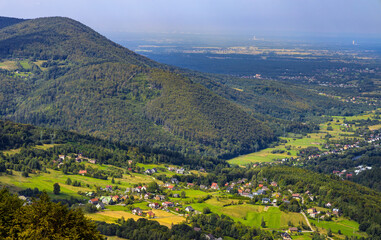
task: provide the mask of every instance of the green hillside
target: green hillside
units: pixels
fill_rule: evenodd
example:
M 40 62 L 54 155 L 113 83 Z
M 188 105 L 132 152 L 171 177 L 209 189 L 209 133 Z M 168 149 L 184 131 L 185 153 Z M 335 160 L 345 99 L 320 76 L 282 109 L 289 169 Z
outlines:
M 238 106 L 226 100 L 204 87 L 172 72 L 166 67 L 115 44 L 89 28 L 73 20 L 65 18 L 42 18 L 22 22 L 0 30 L 0 57 L 14 63 L 18 67 L 16 72 L 2 67 L 0 83 L 1 87 L 0 96 L 3 100 L 0 111 L 2 116 L 20 122 L 78 131 L 106 139 L 129 142 L 135 144 L 166 148 L 177 151 L 207 155 L 221 155 L 230 152 L 236 153 L 249 151 L 257 147 L 263 147 L 273 139 L 272 131 L 264 124 L 248 114 Z M 25 68 L 25 60 L 29 68 Z

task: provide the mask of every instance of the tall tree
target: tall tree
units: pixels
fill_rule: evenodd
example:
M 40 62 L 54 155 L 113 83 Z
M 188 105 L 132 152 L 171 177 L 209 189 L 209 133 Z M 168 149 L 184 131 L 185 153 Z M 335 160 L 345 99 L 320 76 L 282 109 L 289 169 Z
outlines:
M 53 192 L 56 196 L 57 195 L 60 193 L 60 185 L 57 183 L 56 183 L 52 186 L 54 187 Z

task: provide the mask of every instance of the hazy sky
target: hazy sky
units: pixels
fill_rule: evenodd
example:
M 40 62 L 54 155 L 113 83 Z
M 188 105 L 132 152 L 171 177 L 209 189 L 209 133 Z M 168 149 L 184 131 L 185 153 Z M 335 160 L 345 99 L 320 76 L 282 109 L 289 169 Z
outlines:
M 319 34 L 326 33 L 344 34 L 348 33 L 381 35 L 381 0 L 0 0 L 0 16 L 6 16 L 24 18 L 33 18 L 47 16 L 64 16 L 73 18 L 103 33 L 120 32 L 178 32 L 201 33 L 269 33 L 273 34 L 289 32 L 294 33 L 299 32 Z

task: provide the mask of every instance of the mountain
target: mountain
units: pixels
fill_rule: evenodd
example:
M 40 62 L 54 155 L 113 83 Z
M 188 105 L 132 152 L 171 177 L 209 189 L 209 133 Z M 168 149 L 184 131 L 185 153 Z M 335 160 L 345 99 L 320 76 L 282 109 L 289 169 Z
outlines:
M 13 18 L 3 17 L 0 16 L 0 29 L 5 27 L 9 26 L 25 21 L 24 19 Z
M 187 153 L 220 156 L 226 154 L 237 154 L 264 147 L 275 138 L 273 132 L 267 124 L 255 118 L 240 106 L 216 94 L 209 89 L 172 69 L 137 54 L 107 39 L 81 23 L 67 18 L 56 17 L 27 20 L 0 29 L 0 57 L 3 61 L 0 66 L 0 115 L 14 121 L 77 131 L 106 139 L 169 149 Z

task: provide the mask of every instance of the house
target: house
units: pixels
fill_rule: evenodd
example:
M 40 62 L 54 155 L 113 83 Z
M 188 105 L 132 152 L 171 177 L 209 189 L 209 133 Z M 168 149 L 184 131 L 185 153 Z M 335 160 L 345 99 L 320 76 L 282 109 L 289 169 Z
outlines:
M 307 213 L 309 213 L 309 214 L 317 212 L 316 209 L 317 208 L 309 208 L 308 210 L 307 208 Z
M 105 190 L 108 191 L 112 191 L 112 186 L 110 185 L 106 185 L 106 186 Z
M 330 202 L 325 205 L 327 208 L 330 208 L 332 205 Z
M 146 200 L 149 199 L 150 195 L 151 194 L 147 193 L 144 195 L 144 199 Z
M 284 198 L 283 197 L 282 201 L 287 204 L 291 203 L 290 202 L 288 199 Z
M 341 211 L 337 208 L 334 208 L 332 211 L 333 214 L 337 216 L 339 216 L 340 212 Z
M 185 211 L 190 212 L 194 212 L 195 211 L 191 206 L 187 206 L 185 209 Z
M 18 198 L 23 201 L 26 201 L 28 199 L 24 196 L 22 195 L 21 194 Z
M 152 170 L 150 169 L 148 169 L 144 171 L 146 172 L 144 173 L 148 174 L 152 174 Z
M 150 212 L 147 212 L 147 216 L 150 218 L 155 218 L 155 213 L 152 212 L 152 211 L 148 211 Z
M 206 234 L 205 237 L 205 239 L 210 240 L 222 240 L 222 238 L 221 237 L 217 238 L 215 237 L 211 234 Z
M 118 195 L 116 195 L 112 197 L 112 201 L 116 203 L 119 202 L 119 198 L 120 199 Z
M 109 205 L 113 203 L 113 201 L 111 197 L 109 196 L 104 197 L 102 199 L 102 203 L 107 204 L 105 205 Z
M 102 210 L 105 209 L 105 205 L 101 202 L 99 202 L 96 206 L 96 207 L 98 210 Z
M 89 163 L 96 164 L 96 160 L 95 159 L 92 159 L 88 160 Z
M 215 240 L 215 237 L 211 234 L 206 234 L 205 237 L 207 240 Z
M 194 187 L 194 184 L 192 183 L 187 183 L 187 186 L 190 187 Z
M 290 227 L 292 228 L 289 228 L 288 232 L 289 230 L 289 233 L 297 233 L 298 232 L 298 228 L 294 227 Z
M 152 173 L 157 173 L 159 171 L 155 168 L 154 168 L 152 169 L 151 170 Z
M 200 189 L 202 190 L 206 190 L 208 188 L 204 185 L 200 185 Z
M 272 201 L 268 198 L 263 198 L 262 200 L 262 204 L 267 204 L 271 202 Z
M 98 203 L 99 201 L 99 199 L 97 198 L 92 198 L 94 199 L 90 199 L 89 202 L 90 204 L 94 204 L 94 205 Z
M 155 209 L 157 209 L 161 206 L 157 203 L 151 203 L 150 202 L 149 207 Z
M 180 197 L 179 194 L 173 194 L 174 199 L 175 198 L 179 198 Z
M 132 211 L 132 214 L 140 216 L 142 216 L 143 212 L 139 207 L 138 208 L 134 208 Z
M 95 196 L 94 195 L 94 192 L 88 192 L 87 191 L 86 196 L 91 197 Z
M 255 193 L 253 194 L 256 195 L 262 195 L 266 193 L 266 191 L 265 191 L 261 189 L 259 190 Z
M 171 183 L 174 184 L 179 184 L 179 183 L 178 179 L 174 178 L 171 178 Z
M 261 190 L 265 191 L 269 191 L 269 188 L 266 186 L 265 186 L 261 188 L 263 189 Z
M 174 204 L 171 202 L 163 202 L 162 205 L 164 207 L 174 207 Z
M 281 233 L 281 236 L 283 240 L 292 240 L 291 236 L 287 233 L 285 232 L 286 233 Z
M 301 198 L 300 194 L 292 194 L 293 199 L 294 198 L 298 198 L 301 199 Z
M 230 193 L 233 189 L 232 187 L 227 187 L 226 192 Z
M 184 174 L 185 170 L 182 168 L 180 169 L 178 169 L 177 168 L 176 173 L 180 174 Z
M 277 192 L 276 192 L 272 194 L 273 197 L 278 198 L 282 196 L 281 193 Z
M 165 199 L 165 196 L 163 195 L 156 195 L 155 198 L 155 200 L 161 201 Z
M 171 190 L 174 190 L 174 186 L 173 185 L 169 185 L 167 188 Z
M 218 190 L 219 190 L 219 187 L 217 183 L 213 183 L 212 182 L 211 189 Z
M 271 181 L 271 186 L 277 187 L 277 182 L 273 181 L 272 183 Z
M 82 175 L 83 175 L 87 174 L 87 170 L 79 170 L 79 172 L 78 173 Z

